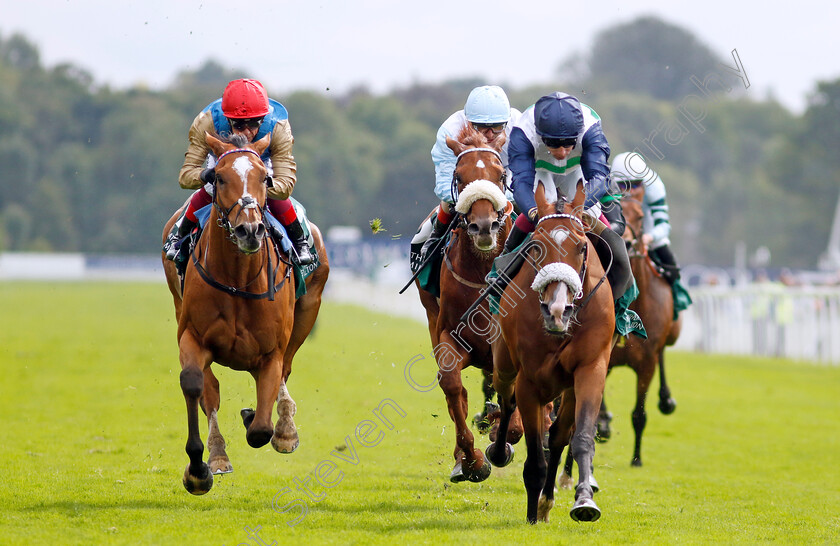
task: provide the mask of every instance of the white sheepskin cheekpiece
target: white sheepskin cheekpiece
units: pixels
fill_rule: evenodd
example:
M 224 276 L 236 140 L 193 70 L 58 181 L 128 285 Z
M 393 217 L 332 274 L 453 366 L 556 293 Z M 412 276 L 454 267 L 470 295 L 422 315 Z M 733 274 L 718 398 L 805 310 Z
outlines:
M 508 202 L 502 190 L 495 184 L 488 180 L 480 179 L 469 183 L 459 195 L 455 208 L 457 212 L 464 214 L 468 212 L 474 202 L 481 199 L 488 199 L 493 205 L 495 210 L 500 211 L 504 210 Z
M 554 262 L 543 267 L 537 274 L 531 286 L 531 289 L 539 293 L 543 291 L 546 286 L 552 282 L 558 281 L 566 283 L 575 294 L 575 299 L 582 297 L 582 283 L 578 274 L 572 267 L 567 264 L 559 262 Z

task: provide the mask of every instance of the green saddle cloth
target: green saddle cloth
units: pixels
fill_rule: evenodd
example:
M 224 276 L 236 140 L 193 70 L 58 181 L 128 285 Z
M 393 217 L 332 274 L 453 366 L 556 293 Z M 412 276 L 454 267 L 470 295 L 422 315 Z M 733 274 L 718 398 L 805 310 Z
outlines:
M 314 238 L 311 231 L 305 207 L 291 196 L 290 199 L 303 229 L 304 235 L 310 246 L 311 252 L 314 257 L 313 263 L 305 266 L 301 266 L 293 262 L 293 268 L 295 283 L 295 298 L 297 299 L 306 294 L 306 281 L 311 275 L 320 265 L 320 258 L 314 244 Z
M 681 282 L 680 280 L 676 280 L 672 286 L 672 290 L 674 305 L 674 320 L 676 320 L 680 311 L 687 309 L 693 302 L 687 289 Z

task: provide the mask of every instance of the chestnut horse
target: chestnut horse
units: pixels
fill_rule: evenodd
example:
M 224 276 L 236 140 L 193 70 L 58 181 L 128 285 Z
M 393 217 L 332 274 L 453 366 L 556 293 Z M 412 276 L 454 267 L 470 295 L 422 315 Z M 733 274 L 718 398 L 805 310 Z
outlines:
M 539 220 L 527 251 L 527 264 L 515 275 L 503 294 L 499 310 L 502 338 L 494 343 L 494 385 L 499 395 L 502 413 L 496 441 L 485 451 L 493 466 L 505 466 L 510 460 L 510 446 L 504 443 L 504 433 L 515 405 L 521 412 L 527 451 L 523 474 L 527 497 L 527 522 L 546 521 L 554 502 L 554 485 L 563 448 L 569 443 L 580 473 L 570 517 L 576 521 L 594 521 L 600 517 L 600 511 L 593 499 L 591 472 L 594 454 L 594 433 L 606 376 L 615 325 L 614 307 L 611 289 L 592 243 L 588 240 L 582 211 L 585 195 L 580 180 L 573 202 L 547 203 L 542 185 L 538 185 L 536 192 Z M 546 465 L 543 447 L 544 423 L 542 407 L 562 395 L 557 417 L 549 429 L 549 459 Z
M 622 208 L 627 224 L 624 236 L 630 246 L 630 263 L 640 294 L 629 308 L 638 313 L 644 324 L 649 338 L 645 339 L 630 335 L 624 343 L 614 348 L 609 368 L 626 364 L 637 373 L 636 404 L 632 413 L 632 422 L 635 434 L 635 440 L 632 466 L 642 466 L 641 453 L 641 438 L 647 419 L 645 404 L 647 393 L 658 364 L 660 374 L 659 409 L 665 415 L 672 414 L 676 406 L 666 382 L 664 364 L 664 348 L 674 344 L 678 338 L 682 323 L 681 318 L 674 320 L 674 302 L 671 286 L 659 273 L 647 252 L 643 228 L 644 215 L 642 205 L 645 187 L 641 184 L 632 188 L 629 194 L 622 199 Z M 599 436 L 605 439 L 610 437 L 609 424 L 611 417 L 606 408 L 606 404 L 602 404 L 598 427 Z
M 487 286 L 485 276 L 490 272 L 494 259 L 501 253 L 505 239 L 512 226 L 510 215 L 512 204 L 505 198 L 505 168 L 499 155 L 505 139 L 503 134 L 491 144 L 468 124 L 458 136 L 458 141 L 447 137 L 447 144 L 457 157 L 454 177 L 457 188 L 456 212 L 460 213 L 449 244 L 445 251 L 440 273 L 440 300 L 418 286 L 421 301 L 426 311 L 430 335 L 439 369 L 438 376 L 439 385 L 445 394 L 450 416 L 455 426 L 456 446 L 454 452 L 455 463 L 449 479 L 454 482 L 468 481 L 481 482 L 490 475 L 491 469 L 482 452 L 474 447 L 474 437 L 467 424 L 468 410 L 468 394 L 462 382 L 461 370 L 470 365 L 480 368 L 487 374 L 492 373 L 493 367 L 491 344 L 492 320 L 486 301 L 471 317 L 470 324 L 460 322 L 460 317 Z
M 242 410 L 248 444 L 256 448 L 269 442 L 277 452 L 292 453 L 300 443 L 293 419 L 296 406 L 287 388 L 293 357 L 312 329 L 320 307 L 321 295 L 330 269 L 319 229 L 310 223 L 321 264 L 308 279 L 306 294 L 295 300 L 294 276 L 290 264 L 266 235 L 265 211 L 267 170 L 260 157 L 269 144 L 270 135 L 250 145 L 244 138 L 233 136 L 228 143 L 208 134 L 207 143 L 218 159 L 213 209 L 195 248 L 192 263 L 188 264 L 182 286 L 173 262 L 163 259 L 164 272 L 174 300 L 181 367 L 180 382 L 187 407 L 188 435 L 186 450 L 190 460 L 183 475 L 184 486 L 191 494 L 204 494 L 212 487 L 213 475 L 233 471 L 216 418 L 220 403 L 219 383 L 210 368 L 213 361 L 235 370 L 248 371 L 256 380 L 257 410 Z M 199 404 L 208 418 L 208 464 L 203 462 L 204 447 L 199 432 L 198 410 Z M 180 211 L 167 222 L 163 232 L 164 241 Z M 274 426 L 270 414 L 276 399 L 278 420 Z

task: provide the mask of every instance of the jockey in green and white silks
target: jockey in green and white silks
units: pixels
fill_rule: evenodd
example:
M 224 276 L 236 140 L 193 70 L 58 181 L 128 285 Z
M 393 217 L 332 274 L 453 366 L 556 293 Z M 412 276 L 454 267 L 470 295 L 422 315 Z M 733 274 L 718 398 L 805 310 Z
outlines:
M 534 193 L 538 184 L 543 184 L 548 201 L 554 201 L 558 198 L 573 199 L 578 180 L 583 180 L 586 193 L 585 207 L 589 213 L 597 218 L 600 199 L 607 194 L 608 188 L 610 147 L 602 130 L 600 118 L 595 111 L 572 96 L 560 91 L 542 97 L 522 114 L 511 130 L 508 152 L 514 198 L 522 214 L 518 217 L 505 245 L 505 250 L 510 251 L 518 247 L 535 226 L 538 219 Z M 634 284 L 626 248 L 619 234 L 605 226 L 602 222 L 596 222 L 594 244 L 605 266 L 611 263 L 608 274 L 616 301 Z M 623 218 L 620 214 L 620 207 L 607 207 L 603 211 L 613 228 L 623 228 Z M 613 223 L 616 208 L 620 221 Z
M 456 156 L 446 143 L 446 137 L 456 139 L 463 128 L 469 123 L 491 144 L 504 133 L 506 141 L 500 152 L 502 163 L 507 166 L 507 145 L 512 124 L 521 114 L 517 109 L 511 108 L 507 97 L 502 87 L 485 85 L 473 89 L 467 98 L 464 108 L 450 115 L 438 129 L 434 146 L 430 151 L 435 168 L 435 193 L 441 202 L 432 223 L 432 232 L 421 249 L 421 260 L 425 260 L 429 251 L 443 235 L 453 216 L 454 197 L 451 189 L 456 163 Z
M 631 187 L 644 184 L 645 190 L 642 205 L 644 216 L 643 223 L 644 241 L 652 258 L 663 267 L 665 278 L 672 284 L 680 278 L 679 267 L 670 246 L 670 234 L 671 228 L 665 186 L 659 175 L 648 166 L 641 154 L 634 152 L 623 152 L 615 157 L 612 163 L 611 174 L 612 182 L 620 187 Z

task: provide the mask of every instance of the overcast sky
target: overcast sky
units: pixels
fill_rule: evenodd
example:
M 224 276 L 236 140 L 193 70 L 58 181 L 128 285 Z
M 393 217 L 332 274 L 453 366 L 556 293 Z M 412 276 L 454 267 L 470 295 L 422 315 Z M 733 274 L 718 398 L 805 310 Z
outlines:
M 122 88 L 141 83 L 157 89 L 170 85 L 178 71 L 195 69 L 211 58 L 227 67 L 243 69 L 264 82 L 273 94 L 305 89 L 341 94 L 360 84 L 378 93 L 415 82 L 436 83 L 453 77 L 476 77 L 515 88 L 551 81 L 559 63 L 573 51 L 588 51 L 597 32 L 643 15 L 654 15 L 685 28 L 733 66 L 731 51 L 736 49 L 751 85 L 749 95 L 762 100 L 770 91 L 791 110 L 801 111 L 817 80 L 840 79 L 840 33 L 837 29 L 839 4 L 809 0 L 774 4 L 750 2 L 756 8 L 725 0 L 695 0 L 691 2 L 624 1 L 566 2 L 543 0 L 418 0 L 298 0 L 257 2 L 214 0 L 0 0 L 0 34 L 5 38 L 19 31 L 38 47 L 44 66 L 68 61 L 91 72 L 97 83 Z

